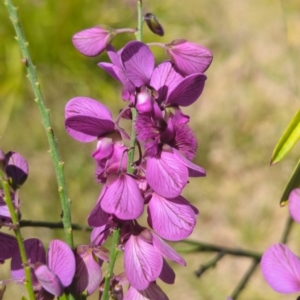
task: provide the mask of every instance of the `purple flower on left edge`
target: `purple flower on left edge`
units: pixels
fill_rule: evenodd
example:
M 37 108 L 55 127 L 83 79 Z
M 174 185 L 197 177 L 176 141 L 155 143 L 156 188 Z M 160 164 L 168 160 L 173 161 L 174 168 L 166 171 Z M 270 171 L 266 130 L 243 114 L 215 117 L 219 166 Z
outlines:
M 17 190 L 18 189 L 23 185 L 26 180 L 28 176 L 29 170 L 28 164 L 26 160 L 22 155 L 18 153 L 13 151 L 9 151 L 8 153 L 4 154 L 4 153 L 0 148 L 0 166 L 5 172 L 7 176 L 9 183 L 13 189 L 13 190 Z
M 40 291 L 40 286 L 45 290 L 51 294 L 58 297 L 62 295 L 65 287 L 68 287 L 71 283 L 75 273 L 75 258 L 73 252 L 67 244 L 59 240 L 54 240 L 50 242 L 47 258 L 46 260 L 46 254 L 41 241 L 33 238 L 24 241 L 26 253 L 32 269 L 33 284 L 36 291 Z M 25 277 L 20 255 L 19 253 L 13 256 L 11 263 L 11 269 L 12 277 L 17 280 L 23 281 Z

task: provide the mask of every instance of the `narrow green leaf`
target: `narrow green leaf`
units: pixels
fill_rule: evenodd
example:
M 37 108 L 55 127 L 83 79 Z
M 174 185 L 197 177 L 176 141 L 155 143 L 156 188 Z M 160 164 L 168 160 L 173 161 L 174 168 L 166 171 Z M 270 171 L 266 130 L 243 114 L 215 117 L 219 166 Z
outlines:
M 285 206 L 288 202 L 288 198 L 291 191 L 295 188 L 300 186 L 300 160 L 299 160 L 284 190 L 283 194 L 281 198 L 280 203 L 281 206 Z
M 289 124 L 285 131 L 281 137 L 274 150 L 272 155 L 271 164 L 274 164 L 282 160 L 293 147 L 300 138 L 300 110 L 298 110 L 298 111 L 293 118 Z

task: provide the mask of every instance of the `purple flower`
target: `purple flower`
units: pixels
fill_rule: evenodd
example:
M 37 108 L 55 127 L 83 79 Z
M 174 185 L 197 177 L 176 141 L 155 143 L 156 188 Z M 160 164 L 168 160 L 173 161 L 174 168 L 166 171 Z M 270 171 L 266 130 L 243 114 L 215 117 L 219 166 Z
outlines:
M 171 241 L 178 241 L 187 238 L 192 232 L 196 224 L 196 219 L 199 213 L 197 209 L 189 203 L 186 199 L 181 196 L 177 196 L 176 198 L 165 198 L 155 193 L 153 193 L 150 201 L 148 205 L 148 223 L 161 237 Z
M 101 193 L 95 206 L 88 218 L 88 222 L 90 226 L 96 227 L 104 225 L 107 221 L 108 214 L 113 214 L 118 218 L 122 220 L 130 220 L 135 219 L 142 215 L 144 207 L 144 199 L 136 181 L 131 174 L 121 173 L 117 174 L 109 175 L 106 183 L 102 189 Z
M 295 188 L 297 189 L 293 189 L 290 194 L 289 197 L 288 205 L 290 214 L 292 218 L 295 222 L 300 223 L 300 188 Z
M 286 294 L 291 293 L 300 292 L 300 261 L 298 257 L 293 253 L 289 249 L 286 245 L 282 244 L 275 244 L 266 250 L 262 257 L 261 264 L 261 269 L 264 277 L 267 282 L 275 291 Z
M 13 189 L 15 190 L 19 188 L 26 180 L 28 176 L 29 170 L 28 164 L 24 157 L 18 153 L 10 151 L 6 155 L 6 161 L 7 159 L 6 168 L 6 173 L 7 175 L 10 179 L 10 183 Z
M 206 71 L 212 62 L 213 56 L 211 52 L 203 46 L 193 43 L 187 41 L 182 39 L 177 39 L 166 45 L 166 51 L 169 56 L 174 64 L 175 64 L 179 71 L 186 75 L 197 73 L 202 73 Z
M 65 125 L 66 129 L 70 136 L 77 140 L 81 142 L 90 142 L 98 138 L 107 134 L 115 131 L 115 125 L 112 119 L 111 113 L 107 107 L 99 102 L 93 99 L 86 97 L 77 97 L 70 100 L 67 104 L 65 108 Z
M 1 232 L 0 233 L 0 263 L 1 263 L 5 262 L 3 261 L 10 258 L 16 254 L 18 250 L 18 246 L 16 238 L 14 236 Z
M 143 228 L 137 228 L 138 233 L 132 234 L 127 241 L 124 248 L 124 264 L 126 276 L 130 284 L 137 290 L 144 290 L 150 286 L 148 285 L 159 277 L 167 283 L 174 283 L 174 272 L 170 271 L 170 268 L 163 258 L 166 258 L 176 262 L 181 265 L 185 265 L 185 261 L 168 245 L 154 233 L 147 229 Z
M 75 271 L 75 259 L 72 251 L 67 244 L 59 240 L 54 240 L 50 242 L 47 258 L 47 265 L 46 262 L 46 255 L 42 243 L 37 239 L 29 239 L 24 241 L 26 253 L 32 267 L 33 267 L 34 279 L 34 286 L 37 287 L 38 283 L 47 291 L 51 294 L 58 297 L 62 295 L 65 287 L 67 287 L 71 284 Z M 12 275 L 15 279 L 24 280 L 24 272 L 21 259 L 19 252 L 17 255 L 13 256 L 11 264 Z
M 4 200 L 5 195 L 3 190 L 0 190 L 0 227 L 4 225 L 5 226 L 11 226 L 11 224 L 12 222 L 10 213 L 5 201 Z M 20 207 L 20 201 L 17 193 L 11 192 L 10 195 L 14 206 L 18 213 L 18 217 L 19 219 L 21 218 Z
M 130 286 L 124 297 L 124 300 L 168 300 L 167 296 L 155 282 L 149 284 L 148 288 L 145 289 L 140 291 L 136 289 L 132 286 Z
M 99 54 L 104 51 L 106 47 L 110 44 L 117 33 L 116 31 L 112 29 L 105 26 L 95 26 L 95 27 L 83 30 L 77 33 L 73 36 L 72 41 L 76 49 L 81 53 L 86 56 L 95 56 Z
M 199 72 L 184 77 L 174 69 L 172 63 L 166 62 L 159 65 L 154 69 L 154 57 L 148 46 L 139 41 L 131 41 L 122 49 L 117 53 L 110 49 L 108 52 L 113 63 L 99 63 L 98 65 L 109 73 L 113 77 L 121 82 L 130 95 L 135 93 L 137 88 L 147 86 L 154 89 L 158 94 L 156 101 L 165 105 L 174 105 L 187 106 L 195 102 L 202 92 L 206 78 L 206 76 Z
M 101 267 L 103 260 L 108 261 L 107 251 L 105 248 L 91 245 L 82 245 L 77 247 L 75 251 L 76 269 L 74 278 L 72 284 L 72 290 L 75 295 L 79 295 L 86 291 L 87 295 L 91 295 L 99 286 L 101 282 L 102 278 L 102 274 Z
M 174 198 L 180 195 L 185 185 L 187 184 L 189 176 L 194 177 L 205 176 L 205 170 L 202 168 L 194 164 L 183 156 L 178 150 L 172 148 L 167 151 L 161 151 L 160 156 L 158 157 L 147 157 L 146 178 L 148 183 L 153 190 L 160 195 L 167 198 Z

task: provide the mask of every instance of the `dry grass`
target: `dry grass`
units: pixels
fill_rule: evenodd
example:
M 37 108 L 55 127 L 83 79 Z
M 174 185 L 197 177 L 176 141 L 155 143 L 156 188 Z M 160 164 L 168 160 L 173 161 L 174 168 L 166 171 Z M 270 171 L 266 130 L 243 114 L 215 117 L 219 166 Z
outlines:
M 197 162 L 207 170 L 207 178 L 192 180 L 185 191 L 185 195 L 201 212 L 196 229 L 191 238 L 216 244 L 255 250 L 261 252 L 280 239 L 287 214 L 287 208 L 280 209 L 278 203 L 285 184 L 299 155 L 299 146 L 294 150 L 285 161 L 273 167 L 268 167 L 272 150 L 290 119 L 299 107 L 297 85 L 299 74 L 300 23 L 299 18 L 300 2 L 296 0 L 285 1 L 283 9 L 279 1 L 261 0 L 226 0 L 145 1 L 146 10 L 156 14 L 164 27 L 167 35 L 159 41 L 168 42 L 176 38 L 184 38 L 205 45 L 214 52 L 214 61 L 207 73 L 208 79 L 204 94 L 194 106 L 184 110 L 191 115 L 191 125 L 199 139 L 199 146 Z M 95 145 L 84 145 L 74 141 L 65 133 L 63 123 L 63 111 L 65 103 L 74 96 L 83 95 L 98 99 L 113 107 L 115 115 L 122 104 L 119 100 L 120 86 L 115 83 L 95 65 L 99 59 L 84 58 L 73 49 L 70 40 L 71 35 L 78 30 L 90 27 L 98 23 L 113 26 L 135 26 L 135 10 L 127 8 L 136 1 L 97 0 L 83 1 L 22 1 L 18 0 L 19 11 L 37 68 L 47 105 L 51 110 L 52 120 L 65 164 L 70 197 L 73 201 L 73 221 L 85 224 L 87 215 L 98 195 L 99 189 L 93 178 L 93 163 L 89 155 Z M 23 204 L 23 217 L 27 219 L 57 221 L 60 213 L 53 170 L 48 153 L 48 148 L 38 112 L 28 83 L 25 79 L 18 49 L 13 37 L 12 29 L 4 10 L 0 9 L 1 20 L 0 35 L 4 37 L 4 43 L 0 44 L 0 147 L 6 151 L 12 149 L 22 153 L 28 159 L 30 166 L 30 176 L 21 193 Z M 184 255 L 188 264 L 187 268 L 174 266 L 177 275 L 176 284 L 164 287 L 170 299 L 213 300 L 225 299 L 231 293 L 250 264 L 250 260 L 226 257 L 213 269 L 208 271 L 198 280 L 193 273 L 200 265 L 210 259 L 213 255 L 196 253 Z M 258 269 L 239 299 L 247 299 L 295 299 L 296 295 L 286 296 L 277 294 L 268 287 Z M 23 230 L 25 237 L 38 236 L 47 242 L 61 233 L 43 229 L 27 229 Z M 300 244 L 297 239 L 300 229 L 296 225 L 289 241 L 292 251 L 300 254 Z M 19 299 L 22 288 L 10 284 L 5 299 Z M 74 235 L 76 244 L 88 242 L 88 234 L 78 232 Z M 0 278 L 8 278 L 8 264 L 0 267 Z M 145 29 L 145 42 L 158 40 Z M 156 50 L 159 60 L 164 59 L 164 54 Z M 117 40 L 117 46 L 121 46 L 127 38 Z M 173 245 L 180 251 L 181 245 Z

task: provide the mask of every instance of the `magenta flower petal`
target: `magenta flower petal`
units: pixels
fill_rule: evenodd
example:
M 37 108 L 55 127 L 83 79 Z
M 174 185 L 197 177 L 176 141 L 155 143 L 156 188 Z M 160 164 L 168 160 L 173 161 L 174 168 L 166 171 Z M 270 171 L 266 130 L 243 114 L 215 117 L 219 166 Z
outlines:
M 98 66 L 104 70 L 108 73 L 115 79 L 119 81 L 121 81 L 115 70 L 117 67 L 114 66 L 114 64 L 103 62 L 99 63 L 98 62 Z
M 3 261 L 12 257 L 18 252 L 18 246 L 16 238 L 14 236 L 1 232 L 0 233 L 0 261 Z
M 126 276 L 128 280 L 132 286 L 139 290 L 143 290 L 147 288 L 150 282 L 155 280 L 161 272 L 163 264 L 163 260 L 161 254 L 157 252 L 153 246 L 137 236 L 131 235 L 125 245 L 124 254 L 124 264 L 125 268 Z
M 195 74 L 185 77 L 171 93 L 168 98 L 166 102 L 168 104 L 175 104 L 181 106 L 188 106 L 192 104 L 198 99 L 201 94 L 203 90 L 206 78 L 206 76 L 202 74 Z
M 290 214 L 292 218 L 295 222 L 300 223 L 300 188 L 295 188 L 297 189 L 293 189 L 290 194 L 289 197 L 288 205 Z
M 162 281 L 168 284 L 174 284 L 175 280 L 175 273 L 174 271 L 164 259 L 163 262 L 163 267 L 161 273 L 159 277 Z
M 105 194 L 107 189 L 106 185 L 104 185 L 98 198 L 97 202 L 94 207 L 92 211 L 90 213 L 87 219 L 89 226 L 95 227 L 99 227 L 107 224 L 108 222 L 109 215 L 103 210 L 100 203 L 102 199 Z
M 164 62 L 160 64 L 154 69 L 154 70 L 152 74 L 150 82 L 150 86 L 154 88 L 158 93 L 158 101 L 164 101 L 168 98 L 169 94 L 173 91 L 182 80 L 183 76 L 178 73 L 173 67 L 171 62 Z
M 264 277 L 268 284 L 276 291 L 280 293 L 292 293 L 300 291 L 300 261 L 298 257 L 290 251 L 286 245 L 282 244 L 275 244 L 266 250 L 262 257 L 261 264 L 261 269 Z
M 78 51 L 84 55 L 89 56 L 95 56 L 99 54 L 104 51 L 107 46 L 112 40 L 116 33 L 112 29 L 108 29 L 98 26 L 95 27 L 83 30 L 77 33 L 73 36 L 72 41 L 75 47 Z
M 144 290 L 140 291 L 136 290 L 133 286 L 130 286 L 124 297 L 124 300 L 170 300 L 167 296 L 161 289 L 158 285 L 154 283 L 150 283 L 148 288 Z
M 26 254 L 28 259 L 32 265 L 39 263 L 45 264 L 46 262 L 46 253 L 44 247 L 42 243 L 39 239 L 35 238 L 32 238 L 25 240 L 24 243 Z M 19 252 L 17 252 L 13 257 L 11 261 L 11 273 L 13 278 L 21 280 L 26 277 L 25 276 L 22 260 Z M 37 284 L 36 279 L 33 275 L 33 281 L 35 287 Z
M 139 87 L 143 85 L 149 84 L 150 78 L 153 71 L 155 62 L 154 57 L 148 46 L 141 42 L 137 41 L 132 41 L 127 43 L 120 54 L 122 62 L 128 78 L 133 83 L 135 87 Z
M 171 199 L 167 199 L 155 193 L 154 192 L 148 206 L 150 223 L 153 229 L 162 237 L 168 240 L 174 241 L 178 241 L 187 238 L 192 232 L 195 226 L 196 222 L 196 216 L 194 211 L 187 200 L 181 196 Z
M 70 248 L 66 243 L 59 240 L 52 240 L 49 246 L 48 255 L 48 265 L 51 271 L 55 273 L 60 280 L 63 286 L 66 287 L 70 285 L 72 281 L 73 277 L 75 273 L 75 258 L 73 252 Z
M 170 44 L 166 45 L 166 50 L 171 59 L 179 70 L 186 75 L 197 73 L 201 73 L 205 72 L 210 65 L 212 61 L 213 57 L 211 52 L 203 46 L 183 40 L 173 40 Z
M 106 133 L 113 132 L 114 130 L 114 124 L 111 113 L 107 107 L 99 102 L 93 99 L 86 97 L 75 97 L 68 102 L 65 108 L 65 123 L 66 129 L 70 136 L 77 140 L 81 142 L 89 142 L 94 140 L 98 137 Z
M 160 158 L 150 157 L 149 156 L 147 160 L 146 175 L 147 182 L 154 191 L 164 197 L 170 198 L 174 198 L 180 195 L 184 187 L 187 183 L 188 179 L 188 171 L 186 167 L 175 157 L 173 153 L 162 151 Z
M 136 88 L 136 87 L 128 77 L 128 75 L 123 68 L 120 68 L 114 65 L 113 70 L 121 83 L 124 85 L 126 91 L 130 93 L 134 93 Z
M 35 265 L 34 272 L 34 273 L 37 278 L 39 282 L 45 290 L 54 295 L 58 297 L 62 295 L 63 293 L 63 287 L 60 280 L 57 275 L 50 270 L 46 265 L 39 263 Z
M 105 225 L 98 227 L 93 228 L 92 232 L 91 233 L 90 239 L 92 244 L 95 245 L 102 245 L 106 240 L 109 235 L 110 231 L 110 224 L 105 224 Z
M 14 190 L 15 190 L 21 186 L 26 180 L 28 176 L 29 170 L 28 164 L 24 157 L 18 153 L 17 152 L 13 152 L 9 151 L 6 155 L 5 154 L 7 162 L 6 166 L 6 170 L 5 170 L 7 174 L 12 180 L 11 184 Z
M 86 249 L 87 251 L 83 249 L 87 246 L 79 246 L 75 255 L 76 261 L 76 270 L 74 280 L 71 286 L 74 286 L 76 294 L 80 294 L 87 290 L 87 295 L 91 295 L 99 286 L 102 278 L 102 273 L 100 265 L 94 260 L 93 253 L 91 248 Z
M 130 220 L 135 219 L 142 215 L 144 206 L 144 200 L 142 195 L 135 180 L 131 176 L 124 173 L 122 173 L 117 176 L 112 175 L 108 178 L 106 191 L 102 198 L 101 205 L 102 209 L 108 213 L 113 214 L 122 220 Z
M 195 164 L 182 155 L 179 151 L 173 148 L 172 148 L 174 155 L 176 158 L 177 159 L 188 168 L 188 176 L 191 177 L 205 177 L 206 175 L 206 171 L 201 167 Z
M 185 266 L 186 264 L 186 263 L 182 257 L 172 248 L 158 236 L 156 234 L 152 233 L 152 241 L 153 245 L 158 252 L 166 258 L 175 262 L 179 264 L 180 265 Z

